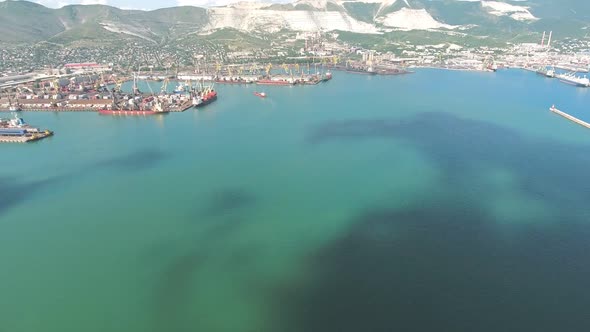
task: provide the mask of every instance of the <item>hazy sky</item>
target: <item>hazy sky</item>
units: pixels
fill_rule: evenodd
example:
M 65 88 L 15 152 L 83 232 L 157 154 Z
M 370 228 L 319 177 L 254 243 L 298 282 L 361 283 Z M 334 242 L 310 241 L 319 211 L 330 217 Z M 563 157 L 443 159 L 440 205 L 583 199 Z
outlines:
M 167 1 L 157 0 L 30 0 L 36 2 L 48 7 L 57 8 L 70 4 L 105 4 L 126 9 L 147 9 L 147 10 L 165 7 L 171 7 L 181 5 L 206 6 L 217 5 L 221 5 L 237 1 L 235 0 L 171 0 Z M 265 2 L 290 2 L 287 0 L 268 0 Z

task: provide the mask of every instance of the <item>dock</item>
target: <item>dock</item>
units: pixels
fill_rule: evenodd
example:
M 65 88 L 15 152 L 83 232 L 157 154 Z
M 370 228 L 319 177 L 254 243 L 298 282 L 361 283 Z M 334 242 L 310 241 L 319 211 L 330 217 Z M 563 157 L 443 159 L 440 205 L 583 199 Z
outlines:
M 22 107 L 20 111 L 31 112 L 97 112 L 98 110 L 99 109 L 87 108 L 75 108 L 59 107 L 37 108 L 26 108 Z
M 43 139 L 53 135 L 53 132 L 49 131 L 45 131 L 43 132 L 42 132 L 30 134 L 19 136 L 8 136 L 0 135 L 0 143 L 24 143 L 31 142 Z
M 559 110 L 553 106 L 549 110 L 573 122 L 583 126 L 590 129 L 590 123 L 588 123 L 575 117 L 564 112 Z
M 183 103 L 178 105 L 171 106 L 169 109 L 170 112 L 183 112 L 193 107 L 193 104 L 191 100 L 188 100 Z

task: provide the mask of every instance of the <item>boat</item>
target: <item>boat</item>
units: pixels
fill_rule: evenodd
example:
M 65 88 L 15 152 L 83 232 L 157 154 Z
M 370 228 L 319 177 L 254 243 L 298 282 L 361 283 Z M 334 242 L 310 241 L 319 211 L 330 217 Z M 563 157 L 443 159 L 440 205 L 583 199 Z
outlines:
M 186 89 L 185 88 L 185 84 L 181 82 L 180 82 L 173 91 L 175 94 L 179 94 L 184 93 Z
M 9 105 L 9 107 L 7 108 L 0 109 L 0 111 L 5 112 L 18 112 L 22 111 L 22 108 L 18 105 Z
M 156 97 L 153 100 L 153 106 L 150 108 L 141 107 L 137 109 L 135 109 L 132 107 L 128 109 L 121 108 L 117 108 L 114 103 L 112 108 L 101 109 L 97 112 L 102 115 L 111 115 L 132 116 L 153 115 L 160 114 L 164 114 L 169 112 Z
M 366 68 L 354 67 L 346 67 L 344 70 L 347 72 L 352 73 L 370 75 L 375 75 L 378 73 L 371 68 L 371 67 L 364 69 Z
M 213 88 L 213 86 L 204 86 L 201 84 L 196 85 L 190 87 L 190 93 L 192 100 L 192 105 L 195 107 L 201 107 L 207 105 L 216 100 L 218 96 L 217 92 Z
M 555 72 L 553 68 L 541 67 L 540 68 L 536 70 L 536 72 L 537 74 L 545 76 L 549 78 L 554 78 L 555 76 Z
M 580 77 L 577 76 L 572 73 L 566 73 L 568 74 L 563 74 L 555 76 L 561 81 L 561 82 L 579 87 L 590 87 L 590 80 L 586 76 Z
M 217 100 L 217 92 L 213 90 L 210 91 L 200 96 L 194 97 L 193 98 L 193 106 L 196 107 L 201 107 L 209 104 L 216 100 Z
M 295 85 L 295 81 L 282 79 L 260 79 L 256 81 L 256 84 L 261 85 L 277 85 L 282 86 Z
M 260 98 L 264 98 L 266 97 L 266 93 L 264 92 L 254 92 L 254 95 L 260 97 Z
M 253 80 L 239 78 L 235 79 L 231 78 L 217 78 L 213 81 L 216 83 L 225 84 L 250 84 L 254 82 Z
M 28 136 L 40 134 L 47 136 L 52 134 L 52 132 L 48 130 L 42 130 L 36 127 L 31 126 L 24 121 L 24 119 L 19 117 L 16 113 L 13 119 L 0 119 L 0 136 Z

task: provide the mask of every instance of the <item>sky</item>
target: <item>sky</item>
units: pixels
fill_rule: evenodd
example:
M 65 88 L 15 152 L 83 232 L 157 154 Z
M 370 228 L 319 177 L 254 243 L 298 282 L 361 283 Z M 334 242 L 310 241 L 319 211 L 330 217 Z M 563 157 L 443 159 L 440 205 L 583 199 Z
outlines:
M 149 10 L 166 7 L 180 6 L 184 6 L 188 5 L 193 6 L 207 6 L 224 5 L 231 2 L 235 2 L 238 0 L 171 0 L 167 1 L 157 0 L 28 0 L 31 1 L 36 2 L 50 8 L 59 8 L 71 4 L 105 4 L 124 9 L 136 9 Z M 289 2 L 286 0 L 266 0 L 263 2 Z M 250 2 L 254 0 L 246 0 Z

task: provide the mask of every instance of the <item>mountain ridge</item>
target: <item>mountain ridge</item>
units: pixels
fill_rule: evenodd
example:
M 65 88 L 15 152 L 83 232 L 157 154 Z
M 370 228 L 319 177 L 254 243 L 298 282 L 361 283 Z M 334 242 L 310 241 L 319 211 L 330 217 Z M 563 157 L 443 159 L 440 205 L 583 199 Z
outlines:
M 203 8 L 190 6 L 170 7 L 147 11 L 121 9 L 106 5 L 68 5 L 54 10 L 32 2 L 8 0 L 0 3 L 0 43 L 27 43 L 47 41 L 65 44 L 82 40 L 90 41 L 104 41 L 121 39 L 140 40 L 157 44 L 163 41 L 170 41 L 187 34 L 209 34 L 221 29 L 235 29 L 243 32 L 265 34 L 283 31 L 305 32 L 320 31 L 340 31 L 365 34 L 382 34 L 394 31 L 438 31 L 444 34 L 459 30 L 464 34 L 500 37 L 507 32 L 514 33 L 537 33 L 542 29 L 554 29 L 563 34 L 585 34 L 584 28 L 590 26 L 590 5 L 577 0 L 564 0 L 559 6 L 548 0 L 491 1 L 431 0 L 301 0 L 291 3 L 280 4 L 247 2 L 238 2 L 223 6 Z M 558 24 L 556 11 L 567 24 Z

